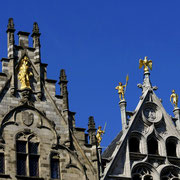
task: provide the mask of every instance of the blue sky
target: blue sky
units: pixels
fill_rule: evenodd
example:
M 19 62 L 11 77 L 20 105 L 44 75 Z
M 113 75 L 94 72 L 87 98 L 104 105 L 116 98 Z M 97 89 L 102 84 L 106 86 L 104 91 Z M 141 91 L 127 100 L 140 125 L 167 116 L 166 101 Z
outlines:
M 137 88 L 137 84 L 143 82 L 143 70 L 138 69 L 139 63 L 139 59 L 148 56 L 153 62 L 153 69 L 151 73 L 151 81 L 153 85 L 157 85 L 159 88 L 156 92 L 157 96 L 163 100 L 163 105 L 168 113 L 172 115 L 173 108 L 169 101 L 171 90 L 174 89 L 180 94 L 180 31 L 180 0 L 175 0 L 171 1 L 165 0 L 69 0 L 36 0 L 26 1 L 20 0 L 16 1 L 12 0 L 1 1 L 0 12 L 0 57 L 6 57 L 7 53 L 6 32 L 7 23 L 9 17 L 13 17 L 15 25 L 16 32 L 21 31 L 32 32 L 33 22 L 38 21 L 41 34 L 41 48 L 42 62 L 48 63 L 48 78 L 58 80 L 60 68 L 66 69 L 69 82 L 68 85 L 69 92 L 70 110 L 76 112 L 76 125 L 79 127 L 87 127 L 88 117 L 93 115 L 97 126 L 103 125 L 107 122 L 106 133 L 101 144 L 104 148 L 109 144 L 121 129 L 121 124 L 118 93 L 115 89 L 119 81 L 125 82 L 126 75 L 129 74 L 129 81 L 126 93 L 127 106 L 127 110 L 132 111 L 134 110 L 139 100 L 141 94 L 141 90 Z M 57 84 L 57 95 L 59 92 L 59 87 Z M 16 43 L 19 42 L 16 35 Z M 29 43 L 32 44 L 32 39 Z

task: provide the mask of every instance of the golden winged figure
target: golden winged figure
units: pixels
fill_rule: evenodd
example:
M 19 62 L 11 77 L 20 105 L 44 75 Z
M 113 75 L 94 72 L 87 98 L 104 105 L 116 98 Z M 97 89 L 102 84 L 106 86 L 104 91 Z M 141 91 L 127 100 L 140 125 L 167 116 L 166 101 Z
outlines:
M 172 90 L 172 93 L 170 97 L 170 102 L 175 106 L 173 107 L 177 108 L 178 102 L 178 96 L 175 92 L 175 90 Z
M 139 69 L 141 69 L 144 65 L 144 72 L 148 72 L 150 67 L 151 71 L 152 69 L 152 60 L 148 60 L 146 55 L 143 61 L 141 58 L 139 61 Z M 149 67 L 149 68 L 148 69 L 148 67 Z

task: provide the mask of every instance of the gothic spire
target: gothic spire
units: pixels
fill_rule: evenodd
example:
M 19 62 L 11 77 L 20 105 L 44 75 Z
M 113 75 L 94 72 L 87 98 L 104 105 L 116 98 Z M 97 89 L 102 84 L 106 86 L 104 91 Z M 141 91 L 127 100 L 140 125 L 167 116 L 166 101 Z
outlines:
M 59 80 L 61 80 L 59 82 L 61 90 L 61 94 L 63 97 L 63 98 L 64 104 L 63 102 L 64 106 L 64 110 L 68 110 L 69 109 L 68 100 L 68 96 L 67 83 L 68 83 L 66 74 L 64 69 L 61 69 L 60 74 Z
M 64 69 L 61 69 L 60 74 L 60 81 L 62 82 L 63 81 L 67 81 L 67 77 Z
M 92 116 L 89 117 L 88 125 L 88 129 L 90 144 L 91 144 L 95 145 L 96 143 L 96 136 L 95 138 L 96 134 L 96 131 L 94 117 Z
M 7 27 L 7 31 L 12 30 L 10 31 L 15 31 L 14 26 L 13 18 L 9 18 Z
M 34 22 L 33 27 L 33 34 L 39 34 L 39 28 L 37 22 Z

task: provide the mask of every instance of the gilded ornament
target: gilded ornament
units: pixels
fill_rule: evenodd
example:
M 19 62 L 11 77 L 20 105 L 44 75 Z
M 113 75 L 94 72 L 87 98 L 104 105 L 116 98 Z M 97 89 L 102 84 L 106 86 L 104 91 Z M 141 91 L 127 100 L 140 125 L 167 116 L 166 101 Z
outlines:
M 139 61 L 139 69 L 141 69 L 144 65 L 144 72 L 149 72 L 149 69 L 152 70 L 152 60 L 148 60 L 146 55 L 143 61 L 141 58 Z
M 98 128 L 96 136 L 97 142 L 98 147 L 99 147 L 102 140 L 102 136 L 105 132 L 106 123 L 105 122 L 104 130 L 100 129 L 103 127 L 99 126 Z
M 21 83 L 21 89 L 20 87 L 21 91 L 23 89 L 27 89 L 25 88 L 31 89 L 30 84 L 30 77 L 34 75 L 33 74 L 30 70 L 30 67 L 29 62 L 27 56 L 25 56 L 21 61 L 19 69 L 18 79 L 19 79 Z
M 121 81 L 120 83 L 119 81 L 119 86 L 116 86 L 115 90 L 116 88 L 118 91 L 119 96 L 120 100 L 121 102 L 121 100 L 125 100 L 124 96 L 126 89 L 126 88 L 129 78 L 128 74 L 126 77 L 126 83 L 124 86 Z M 125 87 L 125 91 L 124 89 Z
M 178 96 L 175 92 L 175 90 L 172 90 L 172 93 L 170 97 L 170 102 L 173 104 L 174 108 L 177 108 L 178 102 Z

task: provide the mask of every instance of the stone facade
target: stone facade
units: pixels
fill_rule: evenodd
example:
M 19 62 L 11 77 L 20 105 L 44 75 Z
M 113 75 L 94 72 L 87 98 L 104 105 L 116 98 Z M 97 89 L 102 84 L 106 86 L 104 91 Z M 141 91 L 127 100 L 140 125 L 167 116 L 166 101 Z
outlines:
M 112 180 L 116 179 L 121 180 L 129 179 L 136 180 L 180 180 L 180 123 L 180 109 L 177 107 L 174 108 L 174 113 L 175 117 L 171 117 L 164 109 L 160 99 L 156 95 L 153 91 L 158 89 L 152 86 L 150 80 L 150 75 L 149 71 L 144 73 L 144 81 L 142 85 L 138 83 L 138 87 L 142 89 L 142 95 L 138 104 L 135 110 L 131 112 L 126 110 L 126 101 L 120 101 L 120 105 L 122 124 L 122 130 L 112 142 L 104 152 L 102 156 L 102 160 L 103 166 L 101 176 L 101 180 Z
M 10 17 L 7 28 L 8 50 L 8 58 L 2 58 L 2 73 L 0 73 L 0 126 L 1 130 L 0 137 L 0 179 L 42 179 L 47 180 L 52 179 L 71 180 L 69 179 L 78 180 L 95 180 L 99 179 L 99 164 L 95 134 L 96 131 L 93 117 L 89 117 L 89 126 L 88 131 L 90 140 L 88 144 L 88 134 L 86 134 L 84 128 L 79 128 L 75 126 L 75 113 L 69 110 L 68 99 L 67 79 L 65 70 L 61 70 L 60 74 L 59 83 L 61 90 L 61 94 L 56 96 L 55 89 L 56 80 L 47 79 L 46 73 L 47 64 L 41 63 L 40 48 L 40 36 L 38 24 L 34 23 L 32 34 L 33 42 L 33 47 L 29 47 L 29 32 L 18 31 L 19 40 L 19 44 L 15 45 L 14 34 L 15 31 L 13 19 Z M 21 62 L 24 57 L 28 58 L 29 67 L 33 75 L 30 78 L 30 88 L 21 89 L 21 83 L 18 78 Z

